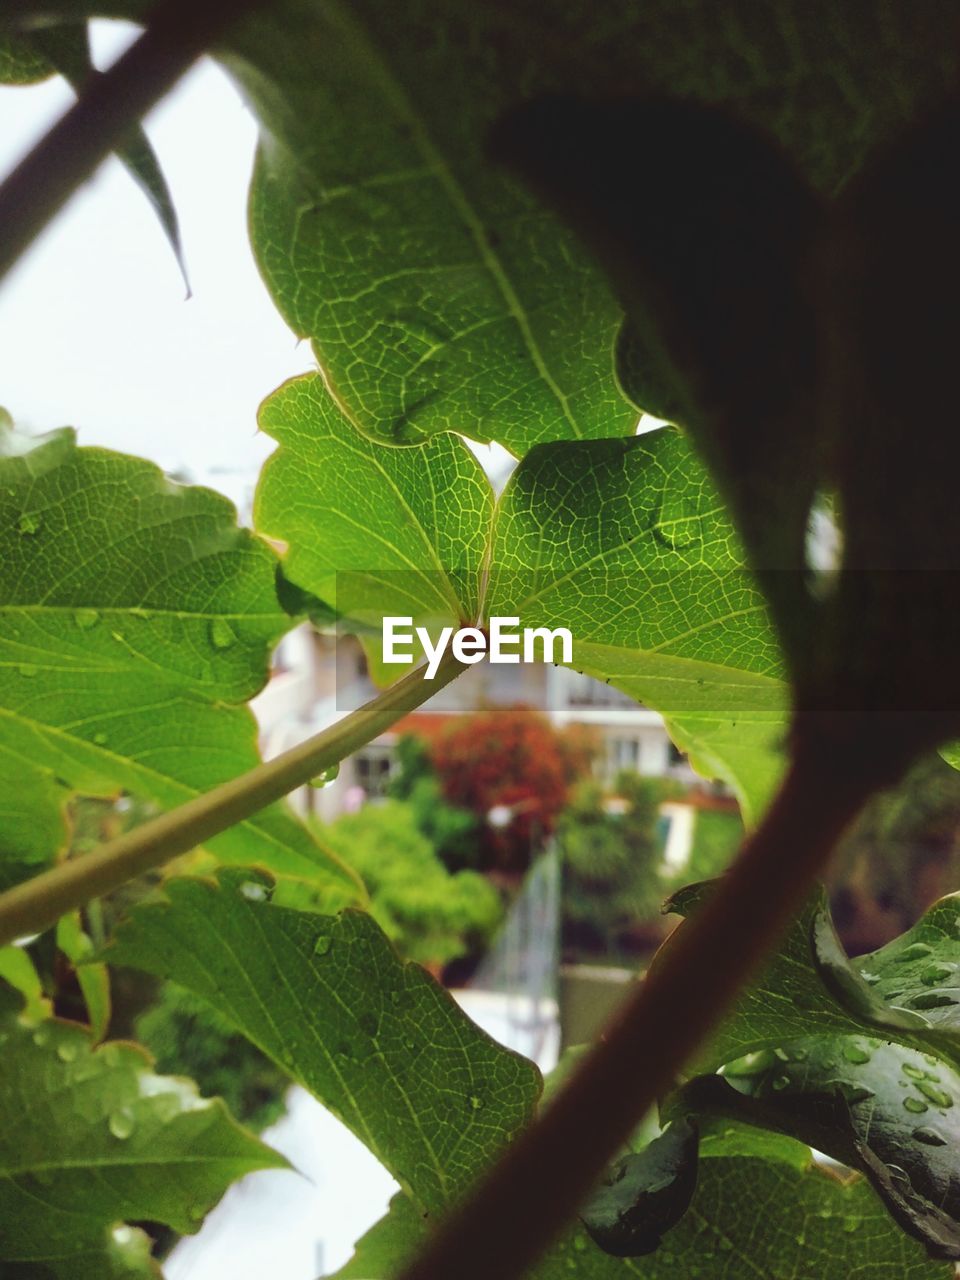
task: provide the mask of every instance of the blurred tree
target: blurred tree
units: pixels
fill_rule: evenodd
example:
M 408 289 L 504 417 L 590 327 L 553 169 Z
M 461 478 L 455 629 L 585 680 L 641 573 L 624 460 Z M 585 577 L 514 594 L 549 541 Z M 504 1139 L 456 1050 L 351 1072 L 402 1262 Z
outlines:
M 637 949 L 637 926 L 654 919 L 659 927 L 659 907 L 666 889 L 661 869 L 663 848 L 659 825 L 660 804 L 676 792 L 675 784 L 626 772 L 618 775 L 611 794 L 595 779 L 586 779 L 575 785 L 570 804 L 557 823 L 557 836 L 563 856 L 563 939 L 566 952 L 611 956 Z
M 593 743 L 578 726 L 575 732 L 559 731 L 535 709 L 521 707 L 492 709 L 446 723 L 427 741 L 429 756 L 448 802 L 473 814 L 478 821 L 479 867 L 484 870 L 521 873 L 528 867 L 535 844 L 553 831 L 558 816 L 565 806 L 572 783 L 589 768 Z M 494 828 L 486 819 L 495 808 L 511 809 L 512 820 L 502 828 Z
M 828 880 L 835 919 L 845 944 L 854 952 L 874 949 L 911 925 L 937 896 L 960 888 L 960 773 L 934 754 L 916 765 L 899 786 L 878 796 L 868 805 L 834 854 Z
M 397 743 L 394 753 L 398 768 L 389 785 L 389 796 L 408 803 L 417 826 L 448 870 L 453 871 L 476 867 L 481 858 L 480 839 L 481 820 L 477 815 L 446 800 L 426 742 L 416 734 L 405 734 Z
M 404 956 L 415 960 L 436 971 L 454 959 L 484 950 L 504 914 L 500 894 L 484 876 L 470 870 L 449 873 L 420 829 L 410 804 L 393 799 L 366 806 L 357 813 L 343 815 L 323 829 L 324 839 L 363 877 L 371 896 L 371 912 Z

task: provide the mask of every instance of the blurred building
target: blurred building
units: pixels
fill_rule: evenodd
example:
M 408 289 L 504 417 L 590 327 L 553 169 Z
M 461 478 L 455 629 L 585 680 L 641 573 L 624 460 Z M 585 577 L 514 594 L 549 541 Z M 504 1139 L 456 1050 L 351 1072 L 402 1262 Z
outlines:
M 662 717 L 611 686 L 566 668 L 547 664 L 491 664 L 484 659 L 439 691 L 425 704 L 343 764 L 337 778 L 323 789 L 305 788 L 293 798 L 295 804 L 329 820 L 359 798 L 382 796 L 394 766 L 394 745 L 402 733 L 419 730 L 429 733 L 441 722 L 493 707 L 527 705 L 539 710 L 559 728 L 574 724 L 590 727 L 598 742 L 597 771 L 607 781 L 624 769 L 648 776 L 671 777 L 689 784 L 708 785 L 696 776 L 668 737 Z M 286 635 L 276 651 L 270 683 L 252 704 L 260 725 L 263 752 L 267 759 L 324 729 L 377 694 L 360 644 L 353 638 L 320 634 L 306 624 Z

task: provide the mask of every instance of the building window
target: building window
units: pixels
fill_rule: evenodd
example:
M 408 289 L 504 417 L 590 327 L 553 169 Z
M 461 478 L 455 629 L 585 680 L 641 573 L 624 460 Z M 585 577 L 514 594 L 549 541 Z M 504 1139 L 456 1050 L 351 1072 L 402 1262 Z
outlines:
M 619 771 L 637 771 L 639 767 L 640 755 L 640 743 L 637 737 L 617 737 L 609 740 L 607 751 L 608 777 L 613 778 Z
M 371 744 L 356 755 L 354 760 L 357 783 L 371 799 L 380 798 L 386 795 L 393 766 L 393 756 L 392 749 L 385 745 Z

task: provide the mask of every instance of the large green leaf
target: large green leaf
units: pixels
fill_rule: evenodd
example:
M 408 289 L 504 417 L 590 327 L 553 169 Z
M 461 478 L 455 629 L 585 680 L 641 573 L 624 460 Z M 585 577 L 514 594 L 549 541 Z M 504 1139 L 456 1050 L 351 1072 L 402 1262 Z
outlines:
M 723 1143 L 716 1144 L 714 1155 L 701 1161 L 697 1187 L 690 1209 L 665 1235 L 658 1250 L 644 1257 L 619 1259 L 601 1252 L 580 1228 L 570 1232 L 531 1273 L 531 1280 L 662 1280 L 695 1277 L 699 1280 L 787 1280 L 949 1280 L 953 1267 L 926 1259 L 922 1247 L 899 1230 L 863 1179 L 844 1182 L 815 1165 L 797 1163 L 794 1145 L 781 1139 L 768 1142 L 769 1159 L 726 1154 Z M 335 1280 L 392 1280 L 425 1234 L 425 1226 L 403 1196 L 395 1198 L 387 1215 L 359 1241 L 353 1258 L 336 1275 Z
M 0 988 L 0 1040 L 3 1044 L 3 1076 L 0 1088 L 0 1270 L 6 1280 L 128 1280 L 159 1275 L 149 1258 L 147 1239 L 125 1223 L 145 1220 L 165 1223 L 180 1233 L 195 1233 L 207 1212 L 235 1179 L 257 1169 L 286 1167 L 286 1161 L 238 1126 L 220 1102 L 201 1099 L 190 1081 L 152 1074 L 148 1056 L 135 1045 L 114 1042 L 94 1050 L 86 1032 L 75 1024 L 17 1014 L 18 1000 L 8 988 Z
M 919 14 L 906 0 L 885 6 L 883 18 L 861 5 L 839 16 L 830 2 L 769 4 L 747 10 L 735 3 L 620 5 L 600 14 L 589 4 L 473 4 L 420 0 L 399 14 L 376 0 L 349 5 L 287 0 L 280 18 L 248 24 L 232 42 L 244 61 L 233 64 L 263 120 L 264 140 L 252 197 L 254 242 L 264 275 L 294 330 L 310 337 L 337 397 L 361 429 L 398 442 L 452 426 L 480 439 L 497 438 L 516 451 L 550 439 L 610 436 L 630 432 L 632 411 L 617 393 L 611 358 L 618 313 L 608 289 L 581 250 L 553 218 L 490 166 L 483 148 L 488 129 L 504 111 L 541 92 L 665 92 L 721 104 L 779 136 L 818 184 L 832 190 L 856 167 L 868 145 L 890 133 L 949 84 L 954 62 L 950 0 Z M 658 173 L 639 174 L 643 201 L 670 204 Z M 568 152 L 567 165 L 575 182 L 586 157 Z M 618 159 L 617 172 L 633 162 L 628 150 Z
M 334 918 L 281 905 L 277 899 L 290 888 L 281 881 L 273 901 L 269 881 L 232 869 L 221 872 L 220 882 L 174 878 L 166 883 L 164 901 L 138 907 L 119 929 L 103 958 L 172 979 L 207 1000 L 263 1051 L 314 1094 L 359 1136 L 424 1210 L 437 1211 L 457 1196 L 529 1118 L 541 1086 L 535 1065 L 499 1046 L 469 1021 L 446 992 L 415 964 L 401 962 L 373 919 L 353 910 Z
M 244 704 L 266 679 L 270 646 L 292 624 L 276 600 L 274 554 L 252 535 L 237 528 L 232 505 L 211 491 L 174 485 L 152 464 L 98 449 L 79 449 L 66 429 L 33 441 L 0 427 L 0 849 L 19 873 L 50 859 L 64 845 L 63 805 L 74 791 L 105 796 L 123 788 L 168 809 L 257 764 L 256 723 Z M 326 879 L 343 902 L 353 894 L 352 883 L 285 806 L 275 806 L 210 842 L 210 848 L 228 860 L 256 861 Z
M 473 4 L 463 0 L 419 0 L 400 11 L 377 0 L 284 0 L 238 24 L 220 52 L 261 118 L 262 144 L 251 204 L 255 251 L 278 304 L 297 333 L 310 337 L 338 400 L 363 431 L 396 442 L 451 428 L 522 451 L 537 441 L 627 435 L 637 415 L 618 390 L 612 354 L 620 313 L 608 285 L 567 229 L 489 162 L 485 149 L 489 128 L 516 105 L 549 91 L 596 95 L 665 93 L 720 106 L 777 137 L 818 190 L 833 192 L 859 167 L 865 153 L 950 90 L 956 68 L 955 0 L 896 0 L 839 9 L 831 0 L 776 0 L 746 8 L 737 0 L 698 0 L 680 7 L 668 0 L 598 7 L 580 1 L 558 8 L 546 0 Z M 146 0 L 23 0 L 20 11 L 82 18 L 94 13 L 142 17 Z M 643 200 L 671 207 L 660 174 L 642 172 Z M 573 154 L 567 162 L 574 179 L 586 157 Z M 634 162 L 627 150 L 615 166 L 620 173 Z

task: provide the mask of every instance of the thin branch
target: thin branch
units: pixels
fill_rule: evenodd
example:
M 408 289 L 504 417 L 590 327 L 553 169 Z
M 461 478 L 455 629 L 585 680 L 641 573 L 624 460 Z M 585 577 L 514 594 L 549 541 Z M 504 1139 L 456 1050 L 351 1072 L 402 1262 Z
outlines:
M 199 56 L 255 4 L 257 0 L 163 0 L 148 17 L 145 33 L 104 74 L 91 78 L 79 98 L 0 186 L 0 280 L 8 271 L 76 189 L 110 153 L 125 141 L 131 129 L 173 86 Z
M 418 1258 L 402 1273 L 401 1280 L 517 1280 L 569 1223 L 607 1164 L 732 1003 L 738 991 L 770 951 L 809 892 L 839 836 L 875 788 L 861 777 L 852 777 L 832 753 L 807 752 L 796 760 L 767 816 L 705 907 L 668 940 L 644 981 L 626 1001 L 600 1041 L 544 1114 L 525 1131 L 478 1187 L 444 1222 Z
M 51 926 L 64 913 L 113 890 L 129 880 L 214 837 L 318 776 L 392 726 L 398 719 L 426 701 L 465 669 L 448 651 L 431 680 L 424 678 L 425 666 L 416 669 L 379 696 L 305 742 L 275 758 L 104 845 L 89 854 L 65 862 L 0 895 L 0 946 Z

